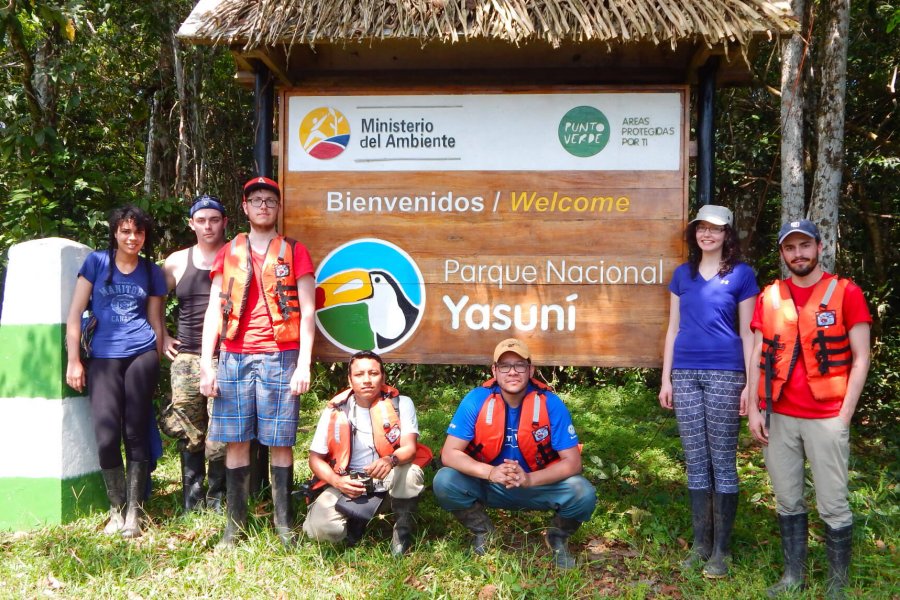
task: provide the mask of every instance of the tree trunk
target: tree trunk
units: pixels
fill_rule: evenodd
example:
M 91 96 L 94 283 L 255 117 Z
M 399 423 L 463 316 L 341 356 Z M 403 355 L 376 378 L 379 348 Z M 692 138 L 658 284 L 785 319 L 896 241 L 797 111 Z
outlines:
M 44 109 L 39 99 L 39 94 L 32 81 L 36 78 L 36 71 L 34 60 L 26 42 L 23 30 L 15 12 L 14 3 L 5 18 L 5 25 L 10 46 L 22 64 L 22 73 L 19 79 L 23 87 L 32 122 L 32 131 L 37 132 L 45 126 L 44 117 Z
M 190 155 L 192 146 L 191 139 L 191 129 L 189 123 L 189 110 L 188 106 L 190 102 L 186 88 L 185 75 L 185 66 L 182 59 L 181 45 L 175 36 L 174 27 L 169 34 L 171 48 L 173 59 L 173 69 L 175 78 L 178 110 L 178 135 L 176 159 L 176 177 L 173 195 L 181 198 L 185 193 L 190 165 Z
M 150 98 L 150 103 L 148 129 L 147 140 L 145 154 L 145 164 L 143 190 L 145 195 L 149 197 L 152 193 L 154 188 L 157 156 L 156 149 L 158 145 L 156 125 L 157 121 L 159 91 L 155 91 Z
M 782 200 L 781 221 L 784 222 L 801 218 L 805 212 L 804 146 L 803 125 L 804 90 L 803 79 L 803 65 L 807 52 L 807 44 L 800 31 L 783 42 L 782 50 L 781 93 L 781 125 L 782 129 L 781 148 L 781 184 Z M 804 13 L 804 0 L 792 0 L 792 10 L 801 20 Z
M 827 20 L 823 29 L 823 51 L 820 64 L 820 100 L 816 123 L 818 142 L 816 157 L 816 167 L 813 179 L 809 218 L 816 222 L 822 235 L 823 251 L 820 261 L 825 271 L 834 272 L 838 238 L 838 219 L 844 151 L 843 137 L 844 133 L 847 54 L 847 42 L 849 31 L 849 0 L 829 0 L 828 5 Z
M 193 146 L 194 179 L 193 184 L 196 195 L 206 192 L 207 180 L 206 135 L 206 128 L 202 118 L 201 101 L 204 77 L 206 72 L 209 59 L 208 51 L 204 48 L 194 47 L 192 50 L 194 58 L 192 65 L 189 90 L 190 100 L 190 112 Z

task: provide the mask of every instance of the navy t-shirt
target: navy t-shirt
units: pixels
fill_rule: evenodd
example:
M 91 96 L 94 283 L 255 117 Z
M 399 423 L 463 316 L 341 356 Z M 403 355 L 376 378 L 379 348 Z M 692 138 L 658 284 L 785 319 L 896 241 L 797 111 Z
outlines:
M 673 274 L 669 290 L 679 298 L 679 328 L 674 344 L 673 369 L 745 371 L 741 340 L 737 332 L 738 304 L 744 300 L 755 297 L 759 292 L 754 272 L 746 263 L 738 263 L 731 272 L 723 276 L 717 274 L 707 281 L 699 274 L 692 279 L 690 265 L 686 263 L 679 266 Z
M 149 296 L 166 296 L 167 288 L 163 271 L 160 267 L 147 259 L 141 258 L 137 268 L 126 276 L 113 264 L 111 285 L 106 284 L 109 271 L 109 257 L 107 251 L 93 251 L 86 259 L 77 274 L 93 284 L 91 299 L 92 310 L 98 321 L 92 343 L 92 356 L 99 358 L 125 358 L 137 355 L 155 348 L 156 336 L 147 319 L 147 302 Z
M 554 392 L 544 392 L 550 425 L 552 449 L 558 451 L 578 446 L 578 438 L 569 412 L 562 400 Z M 492 392 L 490 388 L 478 387 L 467 394 L 461 402 L 448 427 L 447 434 L 468 441 L 474 438 L 476 422 L 483 405 Z M 530 471 L 530 468 L 519 450 L 517 437 L 521 411 L 521 407 L 512 408 L 504 402 L 506 409 L 506 433 L 500 454 L 491 464 L 495 465 L 502 464 L 504 459 L 513 459 L 518 461 L 525 471 Z M 528 388 L 530 392 L 535 389 L 530 382 Z

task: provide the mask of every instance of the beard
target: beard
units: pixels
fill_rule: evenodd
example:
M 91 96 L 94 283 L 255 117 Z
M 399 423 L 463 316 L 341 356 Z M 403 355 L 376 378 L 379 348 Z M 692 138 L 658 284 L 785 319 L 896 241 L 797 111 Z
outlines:
M 818 252 L 816 255 L 809 260 L 809 262 L 804 265 L 795 265 L 788 263 L 787 266 L 788 270 L 794 275 L 799 277 L 803 277 L 810 274 L 817 266 L 819 261 Z

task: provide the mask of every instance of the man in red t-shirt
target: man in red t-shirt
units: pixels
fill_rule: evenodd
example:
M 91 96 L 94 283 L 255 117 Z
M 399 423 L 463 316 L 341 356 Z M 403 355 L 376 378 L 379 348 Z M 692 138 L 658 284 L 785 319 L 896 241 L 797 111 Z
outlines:
M 279 235 L 276 230 L 281 194 L 278 184 L 267 177 L 255 177 L 245 184 L 242 208 L 250 224 L 250 234 L 239 234 L 221 248 L 212 266 L 210 299 L 204 320 L 200 365 L 201 393 L 215 398 L 208 439 L 226 443 L 226 501 L 227 524 L 220 546 L 233 546 L 247 526 L 251 441 L 256 440 L 270 448 L 274 523 L 279 536 L 286 546 L 294 541 L 291 505 L 291 490 L 293 479 L 293 446 L 296 442 L 300 395 L 309 389 L 311 353 L 314 336 L 314 282 L 312 261 L 304 245 Z M 221 339 L 221 346 L 217 372 L 213 367 L 214 350 Z
M 826 528 L 826 547 L 829 566 L 827 598 L 843 598 L 848 576 L 852 542 L 852 516 L 848 500 L 849 426 L 869 369 L 871 316 L 860 288 L 850 281 L 824 272 L 818 260 L 823 246 L 816 224 L 806 219 L 783 224 L 778 239 L 780 254 L 792 276 L 772 283 L 759 297 L 751 325 L 754 335 L 754 350 L 750 364 L 761 368 L 752 370 L 748 387 L 750 397 L 759 396 L 759 406 L 750 402 L 748 413 L 750 433 L 764 445 L 764 456 L 776 498 L 785 569 L 782 579 L 766 591 L 770 597 L 805 586 L 808 529 L 807 508 L 804 498 L 804 459 L 809 461 L 815 487 L 817 508 Z

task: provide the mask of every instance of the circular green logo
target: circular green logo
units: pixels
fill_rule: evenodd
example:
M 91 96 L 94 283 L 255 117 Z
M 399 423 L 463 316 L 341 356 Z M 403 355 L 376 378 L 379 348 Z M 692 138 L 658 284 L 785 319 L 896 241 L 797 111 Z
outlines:
M 564 149 L 571 154 L 578 157 L 592 157 L 602 151 L 609 141 L 610 133 L 609 121 L 603 113 L 595 108 L 588 106 L 579 106 L 568 111 L 560 121 L 558 132 L 560 142 Z

